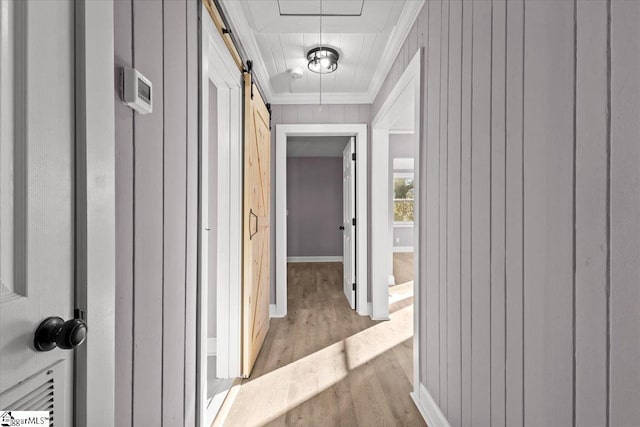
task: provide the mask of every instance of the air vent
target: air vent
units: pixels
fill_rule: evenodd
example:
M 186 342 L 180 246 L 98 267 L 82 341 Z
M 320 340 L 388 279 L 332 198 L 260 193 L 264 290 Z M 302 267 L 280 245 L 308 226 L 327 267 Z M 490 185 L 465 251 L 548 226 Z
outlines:
M 56 414 L 56 407 L 61 403 L 56 400 L 56 389 L 63 385 L 59 382 L 63 379 L 62 372 L 64 370 L 63 359 L 51 366 L 28 378 L 0 394 L 0 409 L 4 410 L 27 411 L 48 411 L 50 415 L 50 425 L 54 427 L 56 419 L 54 415 L 58 415 L 58 421 L 60 421 L 60 413 Z

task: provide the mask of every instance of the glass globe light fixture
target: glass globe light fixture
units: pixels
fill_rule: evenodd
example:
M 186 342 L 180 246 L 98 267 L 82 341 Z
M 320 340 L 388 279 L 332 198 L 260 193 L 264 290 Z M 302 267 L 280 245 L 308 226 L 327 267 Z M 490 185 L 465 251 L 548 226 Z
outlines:
M 308 69 L 313 72 L 321 74 L 328 74 L 334 72 L 338 67 L 339 54 L 335 49 L 328 47 L 321 47 L 323 46 L 310 49 L 307 54 L 308 65 Z

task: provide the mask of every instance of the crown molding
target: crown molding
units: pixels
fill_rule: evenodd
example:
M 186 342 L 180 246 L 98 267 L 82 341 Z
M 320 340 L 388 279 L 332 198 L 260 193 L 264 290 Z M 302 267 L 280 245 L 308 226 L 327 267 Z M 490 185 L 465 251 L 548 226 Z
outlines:
M 233 32 L 238 38 L 245 52 L 253 62 L 254 72 L 268 101 L 273 104 L 319 104 L 319 93 L 275 93 L 272 87 L 270 77 L 256 39 L 255 33 L 248 20 L 241 1 L 233 0 L 221 0 L 220 3 L 224 12 L 228 19 Z M 397 22 L 392 31 L 386 46 L 381 56 L 381 60 L 373 76 L 367 92 L 352 93 L 352 92 L 322 93 L 322 104 L 369 104 L 373 103 L 377 95 L 424 4 L 426 0 L 407 0 Z
M 378 94 L 398 55 L 426 0 L 407 0 L 396 25 L 394 28 L 381 57 L 381 61 L 370 83 L 368 92 L 371 104 L 373 103 Z M 409 52 L 412 56 L 415 52 Z
M 274 96 L 269 76 L 256 39 L 254 31 L 249 23 L 241 2 L 237 1 L 222 0 L 220 3 L 225 14 L 228 19 L 233 34 L 237 36 L 246 54 L 253 63 L 253 70 L 263 90 L 267 102 L 272 102 Z
M 371 104 L 369 93 L 365 92 L 330 92 L 322 94 L 322 104 Z M 279 104 L 319 104 L 319 93 L 288 93 L 286 94 L 279 94 L 271 96 L 271 103 L 276 105 Z

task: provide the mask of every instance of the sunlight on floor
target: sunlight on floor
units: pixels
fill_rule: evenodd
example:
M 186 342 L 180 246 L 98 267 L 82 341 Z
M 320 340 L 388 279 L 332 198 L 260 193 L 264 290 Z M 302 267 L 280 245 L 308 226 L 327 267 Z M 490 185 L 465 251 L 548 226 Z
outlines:
M 261 400 L 266 402 L 258 411 L 246 415 L 246 425 L 255 426 L 262 426 L 286 414 L 288 410 L 303 403 L 346 378 L 349 372 L 368 362 L 413 336 L 413 305 L 391 314 L 391 321 L 381 322 L 350 337 L 296 361 L 243 384 L 243 394 L 261 393 Z M 304 378 L 303 387 L 300 379 Z

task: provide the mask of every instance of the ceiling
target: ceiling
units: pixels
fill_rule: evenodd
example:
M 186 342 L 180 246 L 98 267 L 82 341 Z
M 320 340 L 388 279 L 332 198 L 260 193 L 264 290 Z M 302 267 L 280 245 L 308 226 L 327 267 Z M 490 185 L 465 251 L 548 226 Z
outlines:
M 234 35 L 238 38 L 247 54 L 254 61 L 254 70 L 269 101 L 274 104 L 318 104 L 320 84 L 322 84 L 322 103 L 372 103 L 416 18 L 424 0 L 322 0 L 322 44 L 337 49 L 340 55 L 337 72 L 321 76 L 307 69 L 306 51 L 320 44 L 320 0 L 221 0 L 221 4 L 230 22 Z M 291 69 L 300 68 L 304 73 L 301 79 L 294 79 L 291 75 Z
M 350 138 L 349 136 L 319 136 L 315 137 L 288 137 L 287 142 L 287 157 L 342 157 L 344 149 Z

